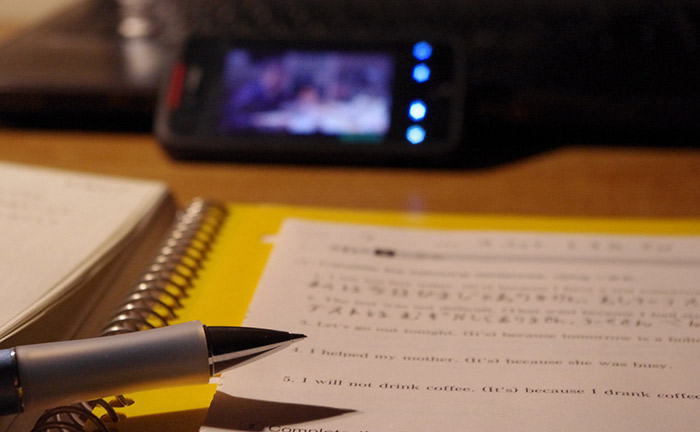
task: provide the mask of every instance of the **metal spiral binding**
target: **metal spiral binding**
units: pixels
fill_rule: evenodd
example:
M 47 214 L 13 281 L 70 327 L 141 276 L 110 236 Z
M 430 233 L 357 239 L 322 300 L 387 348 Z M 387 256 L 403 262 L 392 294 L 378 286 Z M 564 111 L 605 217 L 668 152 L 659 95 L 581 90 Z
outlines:
M 182 307 L 182 299 L 186 298 L 194 282 L 204 265 L 227 215 L 227 211 L 224 206 L 202 199 L 195 199 L 183 210 L 179 213 L 167 237 L 162 243 L 154 259 L 122 302 L 101 332 L 100 336 L 108 336 L 164 326 L 177 317 L 177 310 Z M 111 402 L 101 399 L 47 410 L 36 422 L 31 432 L 48 432 L 52 431 L 73 432 L 83 432 L 88 424 L 92 424 L 100 432 L 109 432 L 105 422 L 118 422 L 119 417 L 113 407 L 124 406 L 134 403 L 119 395 Z M 106 415 L 101 419 L 91 412 L 98 405 L 106 410 Z

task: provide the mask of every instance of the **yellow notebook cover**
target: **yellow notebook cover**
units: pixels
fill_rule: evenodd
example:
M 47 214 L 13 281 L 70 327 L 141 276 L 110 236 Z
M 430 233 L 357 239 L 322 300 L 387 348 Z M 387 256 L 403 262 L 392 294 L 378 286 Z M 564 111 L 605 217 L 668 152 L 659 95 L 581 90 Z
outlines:
M 448 214 L 350 210 L 286 206 L 282 205 L 227 204 L 228 217 L 216 240 L 203 272 L 199 276 L 189 297 L 183 300 L 183 306 L 173 323 L 199 320 L 208 325 L 241 325 L 272 246 L 270 239 L 279 229 L 283 220 L 289 217 L 323 221 L 448 230 L 500 230 L 542 232 L 599 233 L 663 235 L 700 235 L 700 220 L 688 219 L 661 220 L 657 219 L 614 219 L 535 217 Z M 170 431 L 197 431 L 203 420 L 216 388 L 215 383 L 203 386 L 169 389 L 126 395 L 135 404 L 118 409 L 121 419 L 116 423 L 108 423 L 110 429 L 122 431 L 144 431 L 161 430 L 165 427 Z M 96 412 L 99 416 L 103 412 L 99 407 Z

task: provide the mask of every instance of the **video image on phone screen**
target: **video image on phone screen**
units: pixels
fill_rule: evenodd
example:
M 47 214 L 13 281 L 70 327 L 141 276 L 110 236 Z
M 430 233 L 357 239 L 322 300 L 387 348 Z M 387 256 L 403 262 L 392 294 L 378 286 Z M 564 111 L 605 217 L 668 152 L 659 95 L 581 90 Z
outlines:
M 219 114 L 219 127 L 222 134 L 249 133 L 299 135 L 319 135 L 356 138 L 379 141 L 389 132 L 391 118 L 392 90 L 394 70 L 393 58 L 390 54 L 343 51 L 309 51 L 291 50 L 277 51 L 237 48 L 228 51 L 223 70 L 223 92 Z

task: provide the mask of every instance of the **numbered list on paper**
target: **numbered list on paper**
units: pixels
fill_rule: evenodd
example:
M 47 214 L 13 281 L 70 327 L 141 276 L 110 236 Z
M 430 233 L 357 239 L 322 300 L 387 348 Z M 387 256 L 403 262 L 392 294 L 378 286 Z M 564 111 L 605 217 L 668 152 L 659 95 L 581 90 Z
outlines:
M 233 423 L 238 430 L 374 432 L 444 430 L 671 430 L 693 430 L 700 422 L 700 385 L 695 378 L 700 375 L 700 239 L 686 237 L 419 230 L 286 220 L 244 324 L 306 333 L 307 341 L 224 376 L 220 391 L 239 398 L 287 403 L 302 407 L 333 407 L 343 414 L 300 421 L 294 426 L 252 421 L 241 411 Z

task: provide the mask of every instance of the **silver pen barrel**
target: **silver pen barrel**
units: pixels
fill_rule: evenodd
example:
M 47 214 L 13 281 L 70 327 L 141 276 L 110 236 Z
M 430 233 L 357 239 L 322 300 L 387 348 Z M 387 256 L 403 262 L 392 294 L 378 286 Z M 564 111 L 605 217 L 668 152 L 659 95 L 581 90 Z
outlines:
M 165 387 L 207 383 L 210 377 L 207 342 L 203 325 L 198 321 L 183 324 L 127 334 L 72 341 L 23 346 L 15 348 L 18 380 L 23 410 L 39 409 L 119 394 Z

